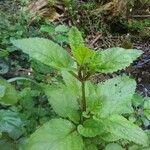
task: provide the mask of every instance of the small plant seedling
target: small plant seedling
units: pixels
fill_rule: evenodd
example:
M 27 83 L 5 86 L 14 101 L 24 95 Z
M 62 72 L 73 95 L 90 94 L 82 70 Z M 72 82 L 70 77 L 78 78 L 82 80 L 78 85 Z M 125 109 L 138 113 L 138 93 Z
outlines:
M 122 147 L 116 144 L 106 145 L 109 143 L 124 140 L 146 147 L 148 146 L 149 142 L 147 134 L 139 127 L 124 117 L 127 114 L 132 114 L 133 109 L 131 100 L 135 92 L 136 86 L 135 80 L 125 75 L 112 78 L 96 85 L 91 82 L 88 78 L 97 73 L 105 73 L 103 74 L 112 73 L 124 69 L 128 66 L 142 54 L 142 52 L 138 50 L 127 50 L 118 47 L 112 48 L 102 51 L 95 51 L 85 46 L 82 36 L 76 27 L 72 27 L 69 32 L 69 39 L 72 55 L 70 54 L 59 45 L 47 39 L 39 38 L 32 38 L 16 40 L 12 41 L 13 44 L 31 57 L 39 61 L 60 71 L 63 77 L 64 83 L 43 86 L 50 104 L 58 116 L 58 117 L 47 122 L 33 133 L 29 138 L 24 147 L 25 150 L 41 150 L 45 149 L 54 150 L 98 150 L 98 145 L 105 144 L 107 149 L 111 146 Z

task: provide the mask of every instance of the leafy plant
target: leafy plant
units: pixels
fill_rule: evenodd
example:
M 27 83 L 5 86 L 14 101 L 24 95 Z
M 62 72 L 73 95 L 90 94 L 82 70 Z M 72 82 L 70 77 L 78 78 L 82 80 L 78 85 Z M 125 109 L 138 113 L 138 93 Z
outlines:
M 65 25 L 59 25 L 55 27 L 52 23 L 51 25 L 49 22 L 45 25 L 42 25 L 40 29 L 41 32 L 44 32 L 49 34 L 53 41 L 54 41 L 60 44 L 67 43 L 68 43 L 67 32 L 68 34 L 69 28 L 69 27 Z
M 148 137 L 142 129 L 124 117 L 127 114 L 132 114 L 133 109 L 131 100 L 135 92 L 136 86 L 135 80 L 125 75 L 116 77 L 100 83 L 96 85 L 89 81 L 89 78 L 96 73 L 112 73 L 124 69 L 128 66 L 138 57 L 142 54 L 142 52 L 134 49 L 128 50 L 121 48 L 112 48 L 102 51 L 94 51 L 85 46 L 82 36 L 76 27 L 72 27 L 69 32 L 69 39 L 72 55 L 70 55 L 67 51 L 57 44 L 47 39 L 39 38 L 32 38 L 16 40 L 11 42 L 25 53 L 29 54 L 30 57 L 39 61 L 42 63 L 61 71 L 63 77 L 64 83 L 49 85 L 43 85 L 45 92 L 52 107 L 58 116 L 56 119 L 50 120 L 32 134 L 23 148 L 29 150 L 41 150 L 44 148 L 54 150 L 96 150 L 98 149 L 97 145 L 102 145 L 103 149 L 107 144 L 106 149 L 109 149 L 110 145 L 106 143 L 116 142 L 122 140 L 126 140 L 130 143 L 135 143 L 145 147 L 149 145 Z M 113 147 L 122 147 L 114 144 Z
M 146 97 L 142 97 L 141 95 L 135 94 L 132 99 L 133 106 L 134 108 L 134 112 L 131 114 L 130 115 L 129 119 L 133 122 L 141 126 L 142 125 L 145 127 L 143 128 L 148 128 L 148 127 L 150 124 L 150 98 Z

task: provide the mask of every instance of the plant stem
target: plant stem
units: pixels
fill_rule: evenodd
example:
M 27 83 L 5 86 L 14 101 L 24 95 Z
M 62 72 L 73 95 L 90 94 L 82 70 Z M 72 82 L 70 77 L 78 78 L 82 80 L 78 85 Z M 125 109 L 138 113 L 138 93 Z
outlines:
M 82 80 L 77 76 L 79 75 L 76 75 L 73 71 L 69 71 L 70 74 L 74 76 L 74 77 L 80 81 Z
M 83 81 L 81 82 L 82 90 L 82 112 L 86 111 L 86 104 L 85 91 L 85 81 Z

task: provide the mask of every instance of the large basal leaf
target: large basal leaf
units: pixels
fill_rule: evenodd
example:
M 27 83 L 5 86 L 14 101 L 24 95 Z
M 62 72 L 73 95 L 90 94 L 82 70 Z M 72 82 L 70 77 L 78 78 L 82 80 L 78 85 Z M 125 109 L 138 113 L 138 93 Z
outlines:
M 90 59 L 94 54 L 94 53 L 95 52 L 90 49 L 84 46 L 84 42 L 80 31 L 75 27 L 72 27 L 69 32 L 69 41 L 74 57 L 78 63 L 78 64 L 82 65 L 88 63 L 89 63 Z
M 1 78 L 0 79 L 0 88 L 1 86 L 0 91 L 0 103 L 6 105 L 12 105 L 16 103 L 17 103 L 18 99 L 18 94 L 14 87 L 9 83 L 5 80 Z
M 135 125 L 129 121 L 125 118 L 119 115 L 113 115 L 109 117 L 105 120 L 106 119 L 102 120 L 101 119 L 101 124 L 102 122 L 105 127 L 105 130 L 110 133 L 114 135 L 114 136 L 118 136 L 118 138 L 124 139 L 130 141 L 135 142 L 133 143 L 139 144 L 144 146 L 148 146 L 149 142 L 148 138 L 144 131 L 136 125 Z
M 23 125 L 24 127 L 24 123 L 21 118 L 19 114 L 15 112 L 8 110 L 0 110 L 0 132 L 4 132 L 9 134 L 9 135 L 12 139 L 16 139 L 21 136 L 24 132 Z
M 62 117 L 66 117 L 72 120 L 73 122 L 78 123 L 80 119 L 79 112 L 78 113 L 79 107 L 79 106 L 76 98 L 72 95 L 71 94 L 67 89 L 66 87 L 62 85 L 60 88 L 55 86 L 52 87 L 52 86 L 46 88 L 45 92 L 48 97 L 48 100 L 49 102 L 52 106 L 54 110 L 58 115 Z
M 73 61 L 71 57 L 62 47 L 55 43 L 47 39 L 39 38 L 29 38 L 27 39 L 15 40 L 11 42 L 15 45 L 15 46 L 19 48 L 25 53 L 29 54 L 29 56 L 40 61 L 41 62 L 49 66 L 51 66 L 58 69 L 71 69 L 71 64 L 72 66 Z
M 77 132 L 75 127 L 72 123 L 67 120 L 59 119 L 53 119 L 46 123 L 36 131 L 31 136 L 28 141 L 27 145 L 25 146 L 25 150 L 44 150 L 42 149 L 49 150 L 83 150 L 83 141 L 81 137 Z
M 89 65 L 90 70 L 93 72 L 110 73 L 116 72 L 116 71 L 124 69 L 127 67 L 142 54 L 142 52 L 138 50 L 130 49 L 127 50 L 122 48 L 117 47 L 115 48 L 110 48 L 106 50 L 100 52 L 96 52 L 94 56 Z
M 127 76 L 120 76 L 108 80 L 103 83 L 98 84 L 97 93 L 100 98 L 102 103 L 102 107 L 100 111 L 99 112 L 100 116 L 103 117 L 109 116 L 111 114 L 116 113 L 120 114 L 127 113 L 131 113 L 132 111 L 131 103 L 131 99 L 134 93 L 136 88 L 136 84 L 135 80 L 132 79 Z

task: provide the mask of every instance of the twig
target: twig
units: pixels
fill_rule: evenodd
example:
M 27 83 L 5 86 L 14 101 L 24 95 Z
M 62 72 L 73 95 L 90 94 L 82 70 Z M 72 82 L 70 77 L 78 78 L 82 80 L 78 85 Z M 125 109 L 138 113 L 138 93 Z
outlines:
M 100 34 L 92 41 L 93 42 L 89 45 L 92 46 L 101 38 L 101 34 Z
M 132 18 L 150 18 L 150 15 L 134 15 L 132 16 L 130 17 Z

